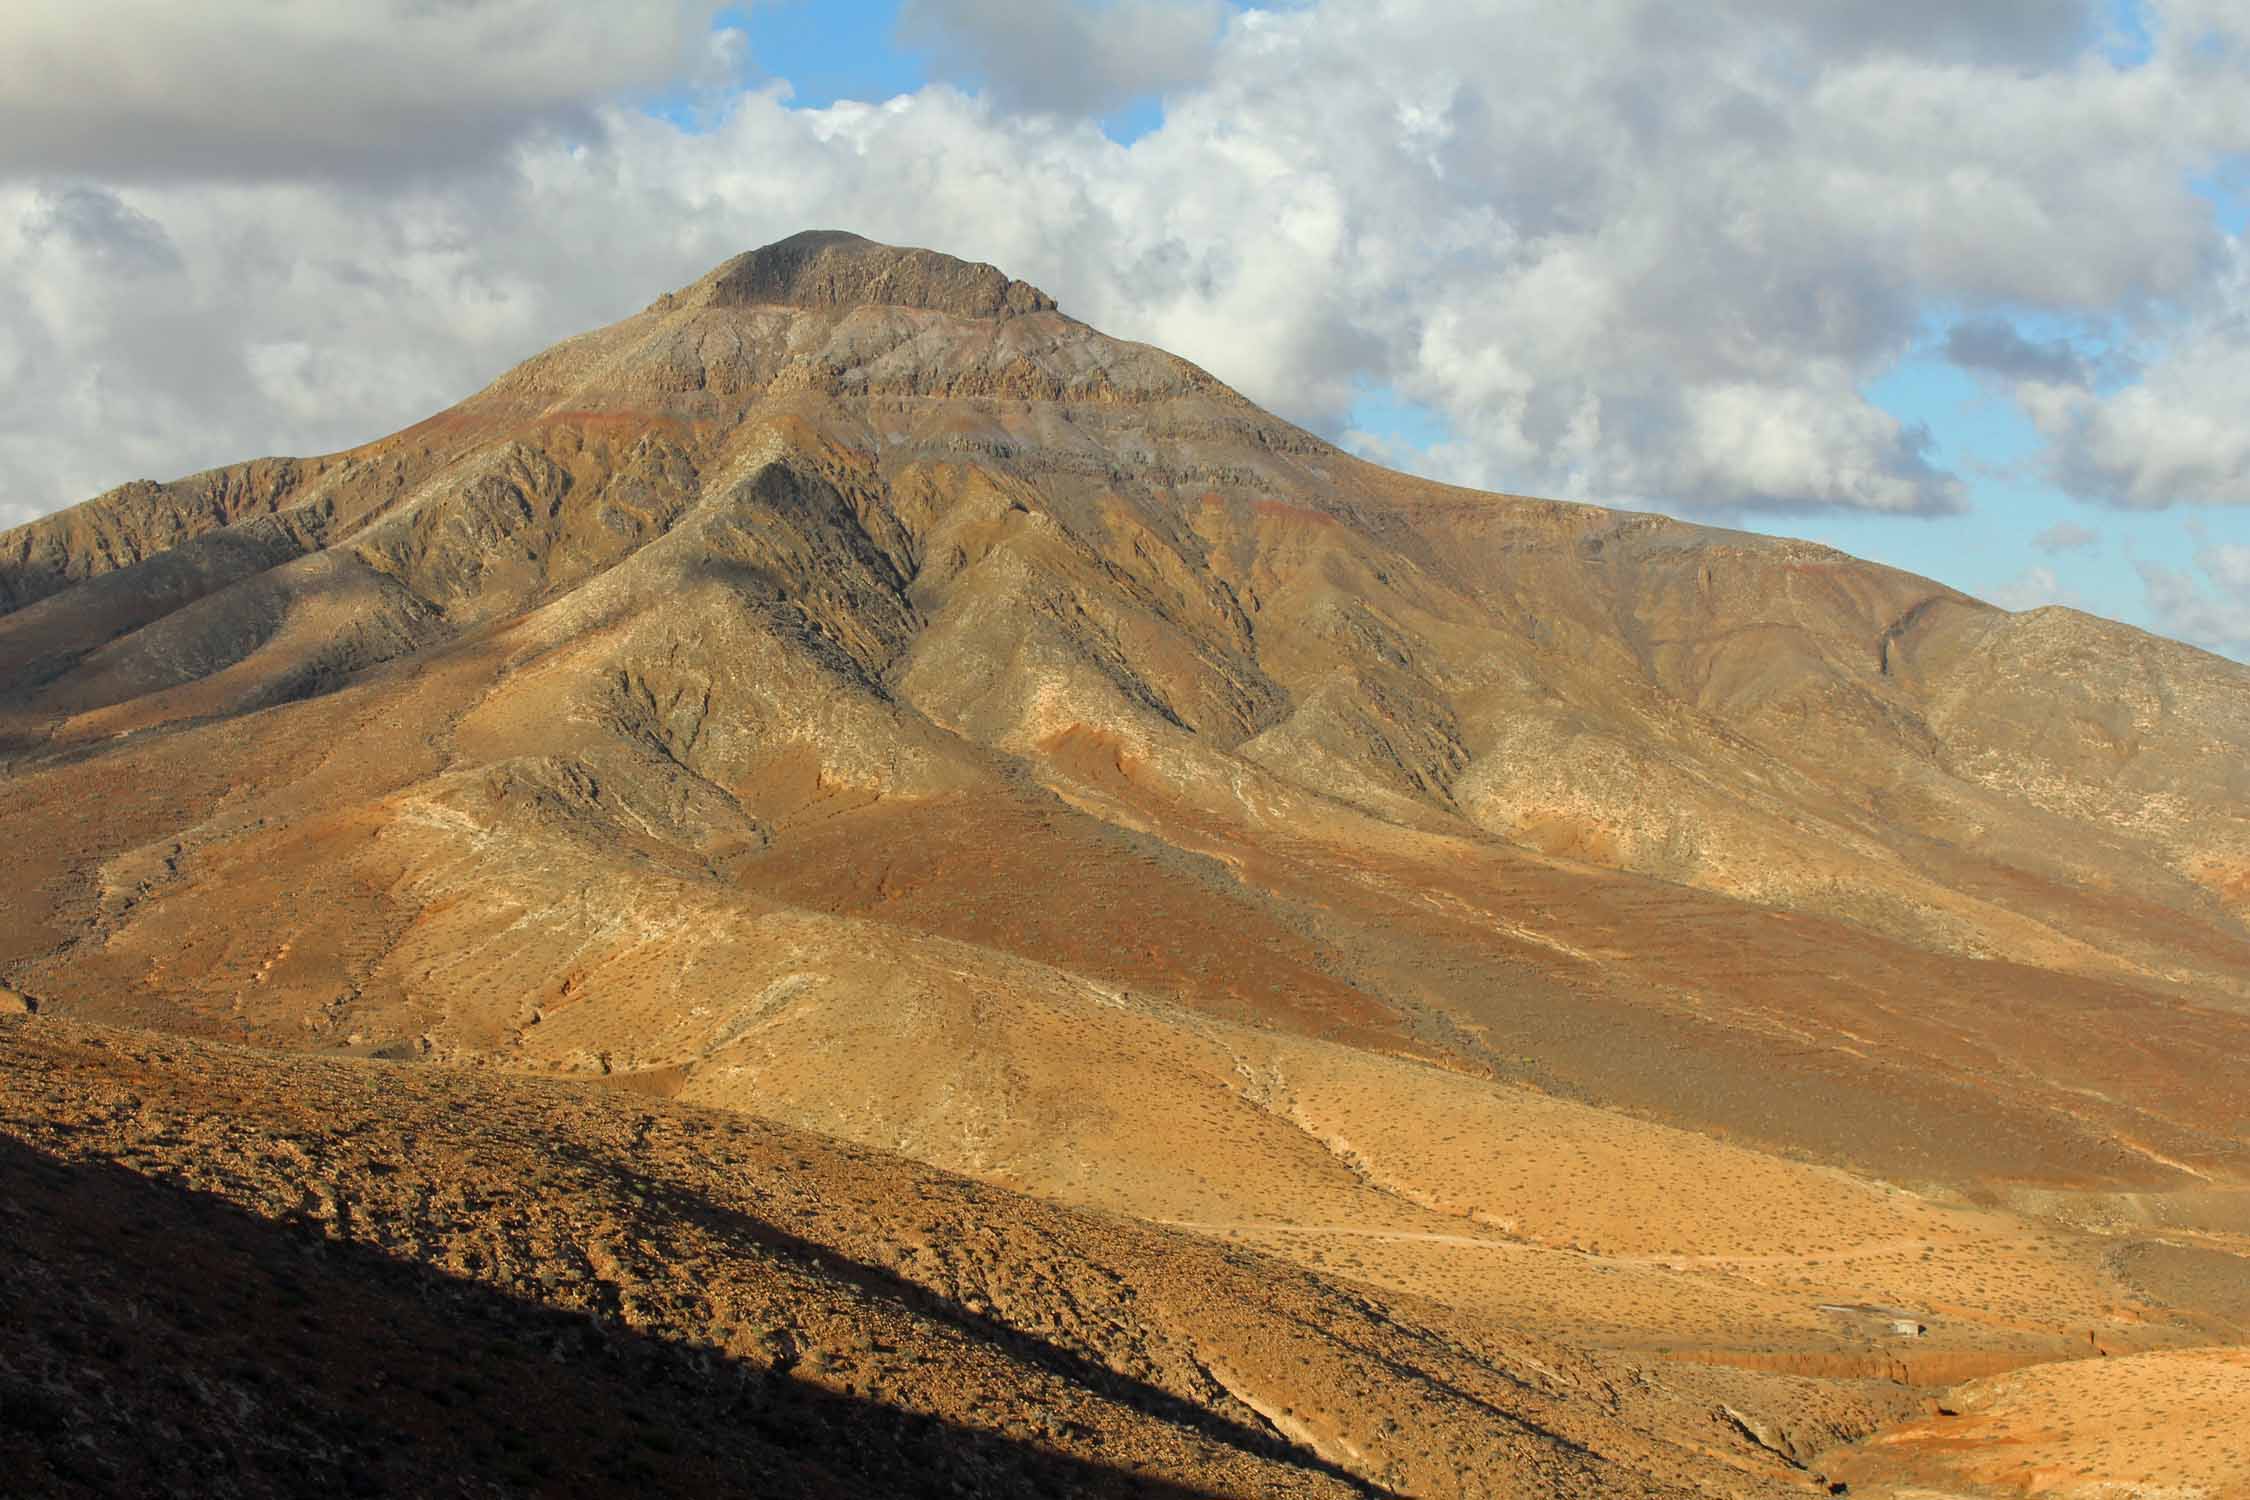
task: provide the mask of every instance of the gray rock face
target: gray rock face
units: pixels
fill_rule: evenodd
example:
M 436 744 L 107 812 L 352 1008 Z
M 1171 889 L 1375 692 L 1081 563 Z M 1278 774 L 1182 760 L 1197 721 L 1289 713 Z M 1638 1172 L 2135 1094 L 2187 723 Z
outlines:
M 1057 309 L 1054 298 L 988 264 L 966 262 L 930 250 L 885 246 L 842 231 L 807 231 L 730 260 L 701 283 L 710 306 L 773 305 L 827 308 L 874 304 L 924 309 L 967 318 L 999 318 Z

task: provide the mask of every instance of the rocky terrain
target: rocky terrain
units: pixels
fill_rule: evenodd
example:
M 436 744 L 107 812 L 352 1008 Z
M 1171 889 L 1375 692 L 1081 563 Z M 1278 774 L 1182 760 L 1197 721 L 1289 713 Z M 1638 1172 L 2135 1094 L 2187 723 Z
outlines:
M 627 1482 L 669 1493 L 1563 1494 L 1787 1493 L 1806 1482 L 1681 1376 L 1591 1358 L 1402 1296 L 1376 1306 L 1352 1286 L 1116 1217 L 1073 1212 L 783 1126 L 571 1085 L 378 1062 L 306 1060 L 61 1022 L 0 1022 L 0 1170 L 13 1270 L 4 1290 L 11 1340 L 0 1352 L 0 1423 L 35 1440 L 32 1489 L 410 1493 L 490 1486 L 572 1494 Z M 1774 1378 L 1753 1393 L 1825 1434 L 1871 1426 L 1883 1394 L 1839 1401 Z
M 2236 1500 L 2250 1493 L 2250 1435 L 2242 1416 L 2250 1407 L 2250 1351 L 2234 1347 L 2141 1355 L 2118 1360 L 2059 1363 L 1967 1383 L 1926 1419 L 1886 1429 L 1876 1440 L 1834 1455 L 1855 1492 L 1877 1486 L 1903 1493 L 2112 1496 L 2196 1496 L 2203 1500 Z
M 1803 1484 L 1830 1451 L 1965 1381 L 2021 1379 L 2009 1410 L 2079 1387 L 2041 1370 L 2205 1368 L 2249 1337 L 2250 1164 L 2250 669 L 2066 609 L 2016 614 L 1829 550 L 1619 511 L 1455 490 L 1376 469 L 1271 416 L 1179 358 L 1106 337 L 994 268 L 818 232 L 741 256 L 623 322 L 557 345 L 447 412 L 358 449 L 130 486 L 0 536 L 1 979 L 13 1068 L 66 1079 L 57 1049 L 110 1048 L 241 1142 L 291 1140 L 267 1178 L 218 1181 L 204 1134 L 130 1161 L 56 1082 L 9 1092 L 26 1191 L 179 1218 L 185 1180 L 234 1216 L 198 1243 L 265 1263 L 308 1209 L 280 1201 L 342 1145 L 324 1116 L 459 1103 L 478 1123 L 568 1114 L 608 1150 L 643 1117 L 798 1141 L 821 1192 L 888 1201 L 862 1172 L 983 1194 L 1007 1248 L 1082 1301 L 1096 1265 L 1203 1286 L 1220 1315 L 1377 1349 L 1333 1309 L 1445 1335 L 1490 1371 L 1516 1346 L 1590 1374 L 1555 1397 L 1579 1432 L 1415 1357 L 1227 1397 L 1091 1333 L 1037 1386 L 1016 1343 L 980 1343 L 1021 1420 L 958 1404 L 936 1377 L 820 1396 L 838 1433 L 912 1412 L 1036 1490 L 1042 1453 L 1227 1494 L 1373 1483 L 1411 1494 L 1720 1485 L 1755 1453 Z M 501 1144 L 447 1227 L 341 1237 L 416 1287 L 456 1284 L 504 1327 L 590 1305 L 448 1259 L 503 1203 L 553 1203 L 532 1151 Z M 633 1323 L 670 1432 L 742 1361 L 711 1305 Z M 688 1489 L 756 1470 L 849 1489 L 907 1481 L 759 1446 L 751 1427 L 662 1458 Z M 424 1458 L 348 1459 L 372 1483 L 446 1470 L 567 1488 L 626 1451 L 592 1448 L 530 1480 L 424 1421 Z M 650 1228 L 636 1275 L 687 1296 L 697 1255 L 751 1255 L 703 1209 L 624 1198 L 614 1223 L 680 1210 L 697 1230 Z M 339 1465 L 357 1395 L 310 1388 L 272 1462 Z M 73 1421 L 188 1399 L 145 1383 L 73 1405 L 84 1361 L 54 1350 Z M 918 1302 L 895 1347 L 951 1370 L 961 1326 Z M 132 1279 L 54 1241 L 53 1284 L 97 1301 Z M 452 1326 L 440 1318 L 351 1357 L 410 1370 Z M 563 1357 L 587 1404 L 615 1408 L 621 1368 Z M 1083 1401 L 1103 1451 L 1021 1423 Z M 809 1231 L 796 1204 L 766 1223 L 857 1262 L 876 1252 Z M 1317 1315 L 1256 1300 L 1281 1285 L 1323 1289 Z M 2223 1444 L 2206 1468 L 2145 1483 L 2235 1483 Z M 529 1451 L 557 1451 L 537 1412 L 507 1412 Z M 758 1390 L 808 1402 L 802 1361 Z M 359 1093 L 291 1122 L 257 1112 Z M 185 1329 L 197 1360 L 244 1356 Z M 1694 1392 L 1660 1411 L 1619 1392 Z

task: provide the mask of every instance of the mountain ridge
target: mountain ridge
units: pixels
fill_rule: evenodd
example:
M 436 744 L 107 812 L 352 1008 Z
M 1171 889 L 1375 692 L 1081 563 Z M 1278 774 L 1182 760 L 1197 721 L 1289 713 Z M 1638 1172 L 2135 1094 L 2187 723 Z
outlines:
M 1988 1369 L 2242 1336 L 2171 1239 L 2224 1259 L 2250 1250 L 2250 1123 L 2230 1066 L 2250 1042 L 2250 668 L 2066 610 L 2016 614 L 1832 549 L 1589 506 L 1459 490 L 1379 469 L 1268 415 L 1188 362 L 1082 325 L 997 269 L 822 233 L 738 258 L 621 322 L 560 342 L 444 412 L 352 450 L 133 486 L 0 537 L 0 802 L 18 898 L 0 910 L 0 979 L 52 1020 L 569 1082 L 750 1114 L 1075 1207 L 1160 1222 L 1582 1346 L 1762 1369 L 1902 1369 L 1840 1306 L 1940 1308 L 1916 1369 Z
M 844 230 L 812 230 L 734 257 L 671 299 L 700 299 L 714 307 L 769 304 L 824 308 L 863 304 L 909 307 L 973 318 L 994 318 L 1058 310 L 1054 298 L 986 263 L 968 263 L 935 251 L 885 246 Z

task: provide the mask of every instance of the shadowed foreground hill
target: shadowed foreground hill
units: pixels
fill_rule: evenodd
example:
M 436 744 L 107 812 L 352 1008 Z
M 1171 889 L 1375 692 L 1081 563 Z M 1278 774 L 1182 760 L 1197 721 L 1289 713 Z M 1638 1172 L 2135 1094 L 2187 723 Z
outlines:
M 1612 510 L 1456 490 L 1376 469 L 1279 420 L 1171 354 L 1103 336 L 995 268 L 818 232 L 740 256 L 624 321 L 558 344 L 448 411 L 355 450 L 135 484 L 0 536 L 0 984 L 53 1017 L 312 1053 L 543 1075 L 758 1116 L 1063 1204 L 1155 1222 L 1564 1344 L 1719 1368 L 1938 1385 L 2096 1353 L 2163 1354 L 2247 1335 L 2232 1287 L 2250 1241 L 2250 669 L 2065 609 L 2016 614 L 1828 549 Z
M 1408 1299 L 1379 1312 L 1351 1289 L 1256 1257 L 1028 1200 L 778 1126 L 575 1087 L 371 1063 L 324 1063 L 39 1020 L 0 1022 L 0 1217 L 10 1244 L 0 1406 L 28 1492 L 422 1493 L 499 1487 L 562 1494 L 630 1484 L 666 1493 L 1352 1495 L 1378 1484 L 1416 1494 L 1659 1494 L 1774 1489 L 1787 1470 L 1716 1416 L 1691 1387 L 1458 1320 Z M 1787 1406 L 1802 1383 L 1772 1380 L 1764 1393 Z

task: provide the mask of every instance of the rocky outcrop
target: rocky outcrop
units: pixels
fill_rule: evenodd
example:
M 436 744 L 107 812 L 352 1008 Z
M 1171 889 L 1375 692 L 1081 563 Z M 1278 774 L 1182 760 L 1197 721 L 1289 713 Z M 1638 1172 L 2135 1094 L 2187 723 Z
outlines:
M 906 307 L 966 318 L 995 319 L 1055 310 L 1057 303 L 1043 292 L 986 264 L 965 262 L 930 250 L 891 248 L 842 231 L 807 231 L 728 261 L 687 294 L 714 307 L 770 304 L 823 309 L 868 305 Z

